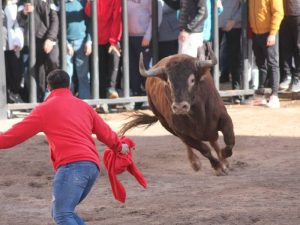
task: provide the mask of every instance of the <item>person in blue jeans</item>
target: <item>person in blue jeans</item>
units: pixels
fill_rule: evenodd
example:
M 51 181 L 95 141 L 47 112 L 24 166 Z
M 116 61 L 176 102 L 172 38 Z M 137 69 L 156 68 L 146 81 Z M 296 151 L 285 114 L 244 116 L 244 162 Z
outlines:
M 76 75 L 76 86 L 74 81 L 71 86 L 73 93 L 77 90 L 78 94 L 77 94 L 80 99 L 90 99 L 91 97 L 90 79 L 89 68 L 89 56 L 92 51 L 92 44 L 91 39 L 90 24 L 89 19 L 84 12 L 84 8 L 86 4 L 87 0 L 66 0 L 66 10 L 67 32 L 67 71 L 70 76 L 71 81 L 74 80 L 74 76 Z
M 119 137 L 110 127 L 96 112 L 90 105 L 78 98 L 72 95 L 70 88 L 70 82 L 69 75 L 63 70 L 57 69 L 49 73 L 47 78 L 48 84 L 48 88 L 51 92 L 45 101 L 34 108 L 28 116 L 5 132 L 0 132 L 0 149 L 7 149 L 20 144 L 38 133 L 43 132 L 47 138 L 49 145 L 49 153 L 55 173 L 53 182 L 52 201 L 52 216 L 56 224 L 61 225 L 85 225 L 83 219 L 75 212 L 75 208 L 83 201 L 90 191 L 99 173 L 100 167 L 100 156 L 94 139 L 92 135 L 94 134 L 98 140 L 111 149 L 117 154 L 128 154 L 130 149 L 126 141 Z
M 75 208 L 88 194 L 92 188 L 99 174 L 99 170 L 96 164 L 92 162 L 88 161 L 79 161 L 74 163 L 70 163 L 64 166 L 59 167 L 55 175 L 53 183 L 53 198 L 52 217 L 55 218 L 56 223 L 60 225 L 85 225 L 84 220 L 76 214 L 70 212 L 74 212 Z M 76 223 L 73 222 L 75 218 Z

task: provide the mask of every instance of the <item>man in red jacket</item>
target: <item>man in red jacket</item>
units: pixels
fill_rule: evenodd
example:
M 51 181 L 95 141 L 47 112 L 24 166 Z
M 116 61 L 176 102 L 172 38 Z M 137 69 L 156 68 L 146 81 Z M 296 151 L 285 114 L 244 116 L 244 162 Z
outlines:
M 117 78 L 119 69 L 120 57 L 121 53 L 120 46 L 120 42 L 122 31 L 122 0 L 97 0 L 98 36 L 98 47 L 99 69 L 100 94 L 100 98 L 119 98 L 116 88 Z M 85 9 L 86 14 L 90 17 L 91 11 L 90 0 L 88 0 Z
M 48 140 L 50 149 L 52 163 L 56 172 L 53 183 L 53 200 L 52 215 L 56 223 L 61 225 L 72 224 L 77 225 L 85 224 L 81 218 L 74 212 L 75 208 L 87 195 L 91 189 L 99 173 L 99 166 L 100 160 L 92 134 L 95 134 L 98 140 L 102 142 L 114 151 L 118 151 L 127 155 L 129 150 L 127 144 L 123 143 L 118 136 L 87 103 L 73 96 L 69 88 L 70 83 L 68 74 L 62 70 L 55 70 L 48 74 L 48 87 L 51 92 L 46 101 L 35 107 L 27 117 L 7 131 L 0 134 L 0 149 L 9 148 L 21 143 L 40 132 L 44 132 Z

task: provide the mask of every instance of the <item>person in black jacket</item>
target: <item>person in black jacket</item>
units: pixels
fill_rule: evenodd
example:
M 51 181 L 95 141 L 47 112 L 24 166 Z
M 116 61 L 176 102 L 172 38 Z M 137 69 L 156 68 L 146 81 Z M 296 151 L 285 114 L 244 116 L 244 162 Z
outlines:
M 204 20 L 206 19 L 207 15 L 206 0 L 180 0 L 180 10 L 179 25 L 180 31 L 178 39 L 179 41 L 179 53 L 184 53 L 196 57 L 198 52 L 198 48 L 203 45 L 203 36 Z
M 283 81 L 280 85 L 280 89 L 287 90 L 294 92 L 300 92 L 300 1 L 298 0 L 283 0 L 284 6 L 284 11 L 285 15 L 283 20 L 281 24 L 280 33 L 280 65 L 283 77 Z M 295 68 L 293 70 L 292 63 L 293 59 Z
M 37 85 L 37 98 L 39 102 L 42 102 L 46 96 L 46 78 L 48 73 L 55 69 L 59 68 L 59 57 L 58 38 L 59 22 L 56 5 L 54 4 L 53 0 L 34 0 L 33 5 L 27 1 L 22 1 L 19 8 L 18 21 L 21 26 L 25 27 L 29 20 L 28 15 L 33 12 L 34 14 L 35 30 L 36 52 L 36 56 L 35 73 Z

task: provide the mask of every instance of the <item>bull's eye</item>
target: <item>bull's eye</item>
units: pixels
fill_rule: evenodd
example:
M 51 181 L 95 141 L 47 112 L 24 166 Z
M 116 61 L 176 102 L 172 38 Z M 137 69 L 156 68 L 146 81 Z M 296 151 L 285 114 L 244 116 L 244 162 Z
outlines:
M 188 79 L 188 85 L 189 89 L 193 87 L 195 83 L 195 75 L 193 74 L 191 74 Z

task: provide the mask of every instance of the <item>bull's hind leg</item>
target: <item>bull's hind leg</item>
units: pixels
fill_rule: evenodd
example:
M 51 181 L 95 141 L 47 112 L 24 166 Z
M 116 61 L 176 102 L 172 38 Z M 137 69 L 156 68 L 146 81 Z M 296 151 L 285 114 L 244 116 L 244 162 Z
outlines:
M 232 154 L 232 150 L 235 144 L 235 137 L 234 133 L 232 120 L 228 114 L 225 114 L 220 120 L 219 126 L 219 130 L 222 132 L 226 146 L 223 148 L 221 153 L 224 158 L 227 158 L 231 156 Z
M 210 145 L 213 147 L 217 154 L 218 158 L 222 164 L 223 169 L 226 173 L 228 171 L 229 167 L 229 163 L 227 159 L 223 157 L 221 149 L 219 145 L 218 141 L 212 141 L 211 140 Z
M 199 171 L 201 169 L 201 165 L 200 158 L 194 153 L 192 148 L 190 146 L 186 145 L 187 149 L 187 152 L 188 158 L 194 171 Z

